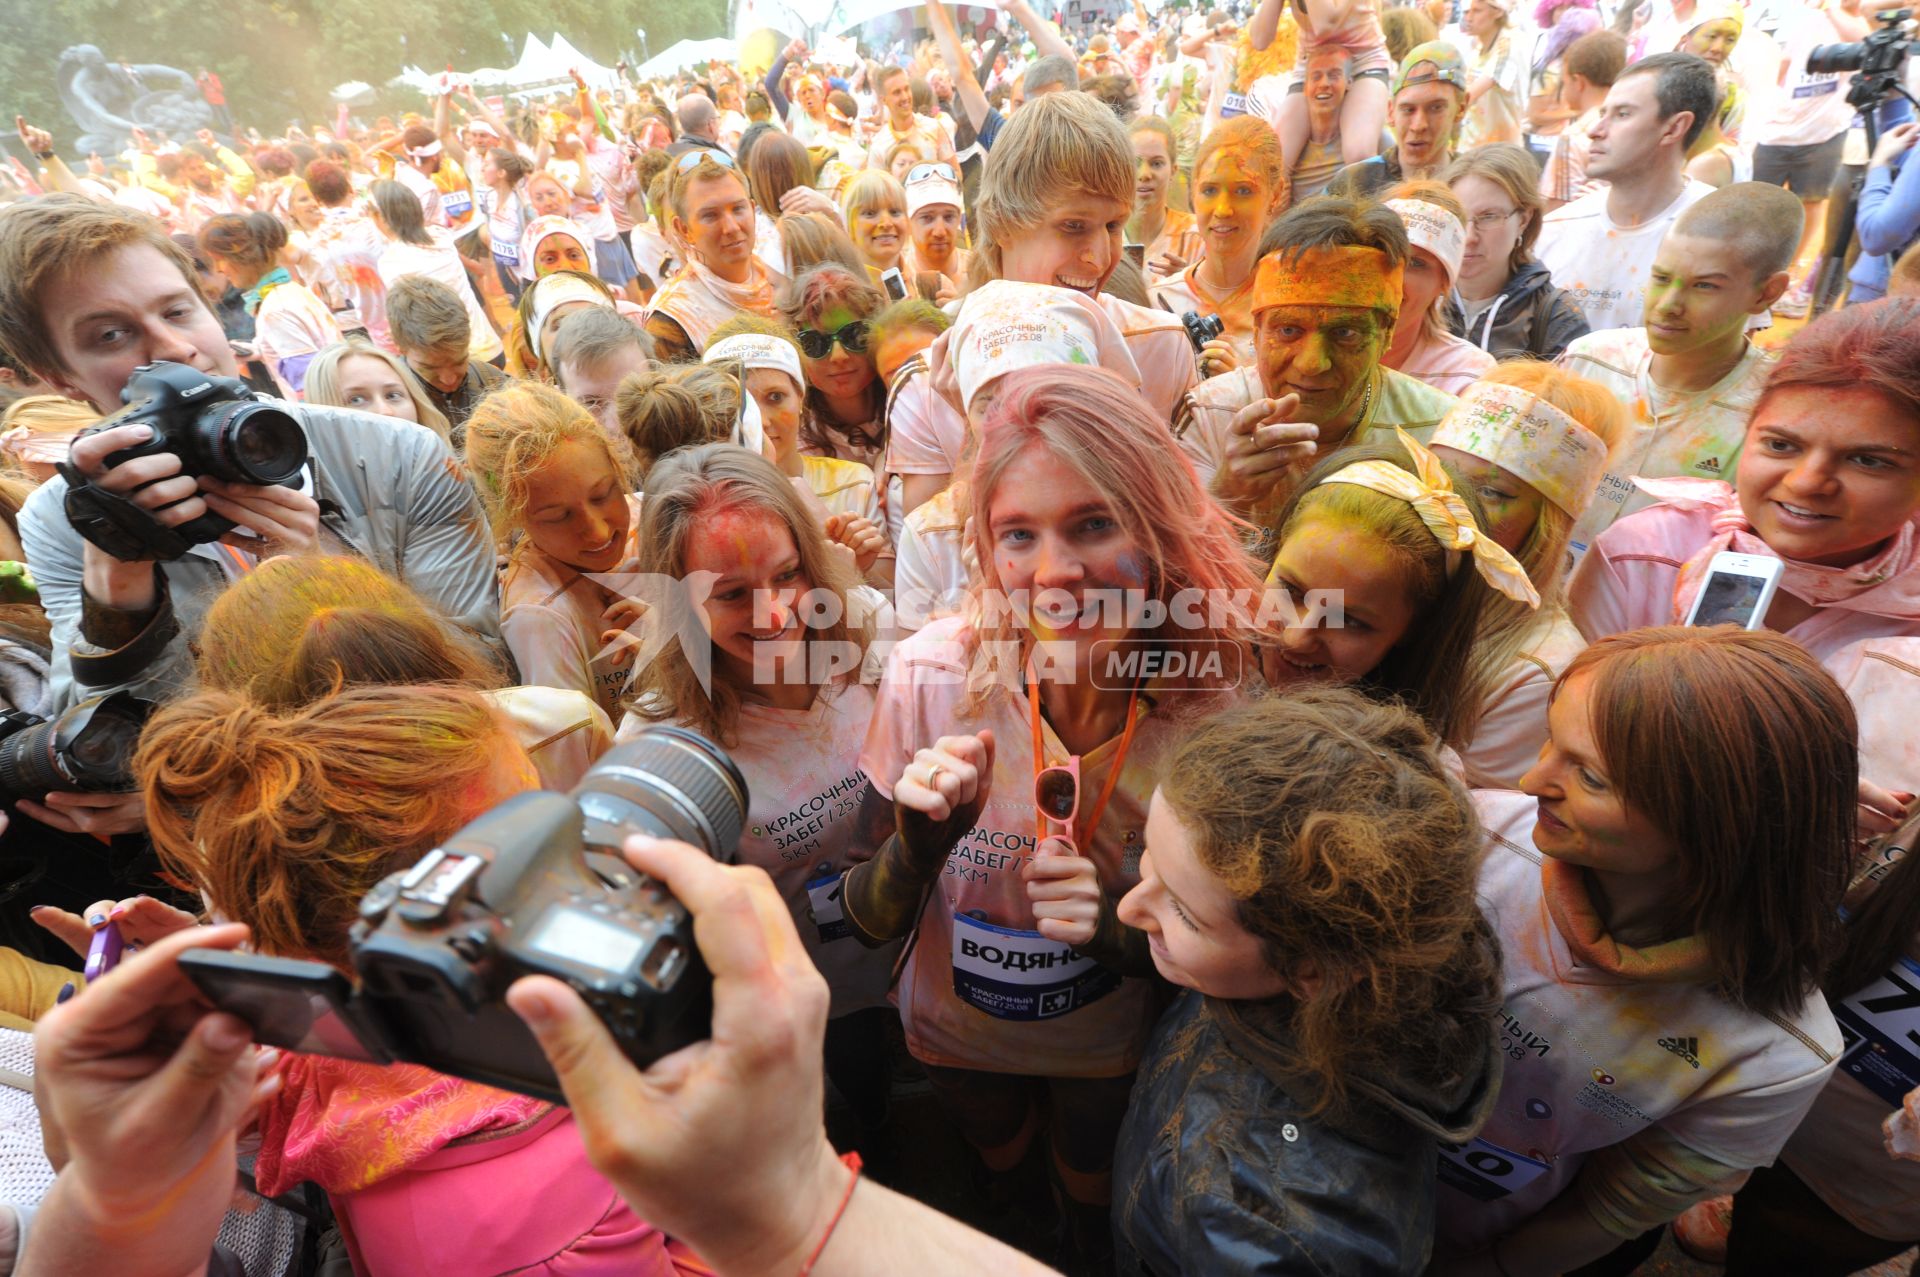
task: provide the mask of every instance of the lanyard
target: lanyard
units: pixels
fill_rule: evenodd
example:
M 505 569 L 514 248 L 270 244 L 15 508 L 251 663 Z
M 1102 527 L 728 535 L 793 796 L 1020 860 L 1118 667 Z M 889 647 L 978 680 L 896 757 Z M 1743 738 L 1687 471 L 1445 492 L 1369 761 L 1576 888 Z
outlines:
M 1136 712 L 1141 682 L 1137 678 L 1129 694 L 1126 724 L 1099 795 L 1080 829 L 1075 830 L 1076 847 L 1084 848 L 1089 845 L 1088 840 L 1097 830 L 1124 766 L 1139 717 Z M 1033 737 L 1033 765 L 1036 784 L 1044 755 L 1044 748 L 1038 685 L 1032 669 L 1029 664 L 1026 679 Z M 1036 809 L 1036 840 L 1044 840 L 1048 835 L 1046 817 Z

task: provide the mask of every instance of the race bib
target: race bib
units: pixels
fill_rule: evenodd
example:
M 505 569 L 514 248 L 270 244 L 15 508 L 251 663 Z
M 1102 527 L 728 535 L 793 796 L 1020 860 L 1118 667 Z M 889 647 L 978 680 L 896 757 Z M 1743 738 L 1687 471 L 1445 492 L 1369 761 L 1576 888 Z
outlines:
M 1481 1201 L 1492 1201 L 1509 1195 L 1530 1183 L 1549 1168 L 1547 1163 L 1504 1148 L 1482 1138 L 1476 1138 L 1464 1146 L 1439 1146 L 1438 1181 Z
M 829 865 L 822 865 L 813 878 L 805 884 L 811 916 L 821 942 L 826 943 L 847 938 L 851 934 L 842 907 L 844 876 Z
M 1792 90 L 1791 96 L 1797 99 L 1828 95 L 1837 92 L 1840 86 L 1840 80 L 1836 77 L 1827 80 L 1799 85 Z
M 1892 1106 L 1899 1107 L 1907 1093 L 1920 1084 L 1920 964 L 1903 956 L 1884 976 L 1832 1007 L 1844 1039 L 1840 1068 Z
M 1245 94 L 1231 91 L 1223 96 L 1220 114 L 1222 119 L 1247 113 L 1247 98 Z
M 443 192 L 442 210 L 452 224 L 464 221 L 473 208 L 473 199 L 470 191 L 464 188 Z
M 951 957 L 954 992 L 962 1001 L 997 1019 L 1027 1021 L 1059 1017 L 1092 1003 L 1120 986 L 1120 976 L 1067 946 L 1034 932 L 1002 928 L 958 913 L 954 915 Z

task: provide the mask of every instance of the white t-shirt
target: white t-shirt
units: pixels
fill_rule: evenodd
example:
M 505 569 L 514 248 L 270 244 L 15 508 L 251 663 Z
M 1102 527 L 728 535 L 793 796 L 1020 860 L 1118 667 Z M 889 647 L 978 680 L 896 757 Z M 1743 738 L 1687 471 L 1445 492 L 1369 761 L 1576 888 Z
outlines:
M 1721 380 L 1701 391 L 1677 392 L 1657 386 L 1650 375 L 1651 355 L 1644 327 L 1593 332 L 1574 340 L 1557 362 L 1569 371 L 1604 384 L 1628 411 L 1628 427 L 1610 453 L 1606 471 L 1587 510 L 1577 522 L 1573 538 L 1576 557 L 1619 518 L 1654 504 L 1654 499 L 1631 482 L 1635 478 L 1700 478 L 1732 481 L 1747 426 L 1775 357 L 1751 342 L 1739 363 Z
M 1685 209 L 1712 192 L 1713 188 L 1691 178 L 1670 206 L 1638 226 L 1620 228 L 1607 213 L 1608 189 L 1597 190 L 1545 215 L 1535 255 L 1549 271 L 1554 284 L 1567 292 L 1584 313 L 1592 331 L 1641 326 L 1644 321 L 1644 302 L 1652 265 L 1664 235 Z
M 827 980 L 832 995 L 832 1016 L 885 1005 L 898 943 L 870 950 L 849 933 L 840 904 L 840 878 L 855 861 L 870 858 L 874 848 L 853 849 L 866 782 L 858 761 L 875 705 L 874 688 L 852 675 L 818 696 L 807 710 L 788 710 L 752 701 L 740 704 L 736 738 L 725 745 L 746 780 L 750 798 L 746 829 L 738 842 L 737 863 L 760 866 L 773 878 L 813 962 Z M 630 712 L 622 721 L 618 740 L 629 740 L 645 722 Z
M 1470 740 L 1460 754 L 1466 783 L 1474 787 L 1517 788 L 1520 779 L 1537 761 L 1548 736 L 1547 712 L 1556 679 L 1588 644 L 1562 606 L 1549 603 L 1542 605 L 1528 638 L 1483 702 L 1483 711 Z
M 1814 74 L 1807 71 L 1807 56 L 1816 46 L 1843 42 L 1844 38 L 1822 8 L 1797 6 L 1783 17 L 1777 34 L 1786 59 L 1783 83 L 1763 90 L 1764 111 L 1749 113 L 1744 140 L 1754 145 L 1789 146 L 1820 144 L 1847 130 L 1856 112 L 1845 102 L 1852 74 Z
M 1591 1153 L 1630 1140 L 1740 1169 L 1769 1165 L 1825 1084 L 1841 1051 L 1841 1033 L 1818 992 L 1782 1021 L 1739 1009 L 1703 983 L 1630 981 L 1576 960 L 1547 910 L 1539 852 L 1531 842 L 1537 803 L 1522 793 L 1481 790 L 1474 796 L 1491 845 L 1479 877 L 1479 901 L 1501 944 L 1503 973 L 1502 1046 L 1506 1061 L 1494 1112 L 1478 1138 L 1458 1154 L 1442 1153 L 1438 1234 L 1452 1248 L 1476 1250 L 1538 1212 L 1571 1183 Z
M 612 627 L 605 619 L 601 587 L 579 571 L 544 554 L 528 540 L 521 541 L 502 577 L 501 631 L 521 675 L 521 683 L 574 690 L 592 699 L 611 719 L 620 715 L 632 667 L 616 660 L 617 651 L 602 640 Z M 641 517 L 641 498 L 630 494 L 627 564 L 635 557 Z
M 895 619 L 900 634 L 915 633 L 931 621 L 960 610 L 976 560 L 966 534 L 968 513 L 958 508 L 955 487 L 950 486 L 906 516 L 902 528 L 895 567 Z
M 446 285 L 460 298 L 470 323 L 469 358 L 481 362 L 490 361 L 503 352 L 503 346 L 471 285 L 464 265 L 447 232 L 441 228 L 429 227 L 428 233 L 435 243 L 425 246 L 390 241 L 381 254 L 378 265 L 379 274 L 389 289 L 398 278 L 411 275 L 428 277 Z

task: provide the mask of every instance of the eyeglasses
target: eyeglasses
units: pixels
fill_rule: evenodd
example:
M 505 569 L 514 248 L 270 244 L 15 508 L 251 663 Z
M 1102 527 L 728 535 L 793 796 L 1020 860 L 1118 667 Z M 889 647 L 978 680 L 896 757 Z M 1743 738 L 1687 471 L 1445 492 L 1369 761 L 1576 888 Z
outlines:
M 957 183 L 959 179 L 953 166 L 945 162 L 934 162 L 915 165 L 908 171 L 905 184 L 909 185 L 928 180 L 941 179 L 951 183 Z
M 845 325 L 832 334 L 809 328 L 801 328 L 796 335 L 803 352 L 808 358 L 821 359 L 828 357 L 836 343 L 849 354 L 861 354 L 867 350 L 869 325 L 865 320 L 856 320 Z
M 1471 225 L 1475 228 L 1482 231 L 1489 231 L 1524 210 L 1516 208 L 1499 213 L 1485 212 L 1473 215 L 1469 220 Z
M 1065 764 L 1050 766 L 1040 771 L 1034 779 L 1034 802 L 1037 813 L 1048 823 L 1048 834 L 1072 839 L 1076 836 L 1074 826 L 1079 807 L 1080 791 L 1080 758 L 1071 755 Z
M 718 149 L 706 147 L 698 147 L 684 153 L 675 163 L 676 172 L 683 174 L 695 168 L 703 157 L 724 168 L 732 169 L 736 167 L 733 157 Z

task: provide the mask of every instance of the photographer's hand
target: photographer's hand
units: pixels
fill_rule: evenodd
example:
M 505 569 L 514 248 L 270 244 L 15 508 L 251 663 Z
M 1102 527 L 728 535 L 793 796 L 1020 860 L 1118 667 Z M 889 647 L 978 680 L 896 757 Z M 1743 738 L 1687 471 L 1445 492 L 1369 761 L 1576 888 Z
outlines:
M 151 427 L 133 423 L 76 439 L 69 450 L 69 462 L 100 489 L 128 497 L 166 527 L 178 526 L 208 511 L 194 476 L 183 473 L 181 459 L 170 451 L 135 457 L 109 468 L 105 459 L 116 451 L 146 443 L 154 436 Z M 87 595 L 105 606 L 136 613 L 152 610 L 158 599 L 153 563 L 128 563 L 112 557 L 89 541 L 84 548 L 83 587 Z
M 144 794 L 137 792 L 116 793 L 57 791 L 46 794 L 44 803 L 22 798 L 14 804 L 18 810 L 41 823 L 68 833 L 107 836 L 140 831 L 146 827 L 146 808 Z
M 246 1023 L 214 1010 L 177 966 L 180 954 L 191 948 L 234 949 L 247 939 L 244 925 L 181 931 L 137 955 L 40 1020 L 35 1032 L 36 1091 L 43 1122 L 71 1155 L 41 1206 L 18 1271 L 44 1273 L 118 1270 L 182 1275 L 201 1271 L 233 1192 L 236 1131 L 249 1112 L 278 1089 L 272 1054 L 253 1051 Z
M 642 1217 L 688 1244 L 722 1272 L 797 1272 L 846 1188 L 848 1171 L 840 1166 L 824 1133 L 821 1047 L 829 1001 L 826 984 L 807 956 L 785 903 L 766 874 L 757 868 L 724 866 L 687 844 L 632 837 L 625 856 L 637 868 L 660 879 L 693 915 L 695 939 L 713 974 L 713 1037 L 637 1071 L 592 1011 L 564 983 L 545 977 L 522 978 L 508 992 L 508 1003 L 529 1025 L 555 1068 L 593 1163 Z
M 266 557 L 273 555 L 298 555 L 312 552 L 319 543 L 319 507 L 313 496 L 283 486 L 230 483 L 205 475 L 198 482 L 207 508 L 256 536 L 237 531 L 220 538 L 223 543 Z

